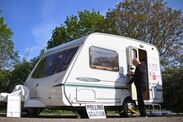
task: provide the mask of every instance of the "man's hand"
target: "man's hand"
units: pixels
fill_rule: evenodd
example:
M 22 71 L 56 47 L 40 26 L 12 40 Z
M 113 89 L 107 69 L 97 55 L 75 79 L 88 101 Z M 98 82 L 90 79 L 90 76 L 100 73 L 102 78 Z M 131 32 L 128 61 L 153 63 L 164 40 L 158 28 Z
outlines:
M 127 75 L 128 76 L 132 76 L 134 74 L 132 72 L 128 72 Z
M 132 71 L 131 71 L 127 73 L 127 75 L 129 78 L 128 86 L 129 84 L 130 86 L 133 82 L 133 75 L 134 75 Z

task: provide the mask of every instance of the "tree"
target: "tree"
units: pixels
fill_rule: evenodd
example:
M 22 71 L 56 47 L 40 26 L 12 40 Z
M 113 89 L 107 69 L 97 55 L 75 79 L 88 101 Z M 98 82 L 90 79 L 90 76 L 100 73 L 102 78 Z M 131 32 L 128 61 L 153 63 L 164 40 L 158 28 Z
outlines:
M 182 105 L 183 97 L 183 88 L 182 90 L 183 82 L 182 83 L 183 75 L 183 66 L 179 67 L 181 68 L 175 68 L 177 69 L 172 68 L 168 68 L 167 70 L 163 72 L 163 87 L 164 99 L 164 103 L 168 109 L 176 112 L 183 112 L 183 103 Z
M 14 44 L 11 39 L 12 34 L 13 34 L 12 32 L 4 22 L 3 16 L 2 18 L 1 15 L 1 10 L 0 12 L 0 92 L 5 91 L 7 91 L 9 84 L 10 81 L 11 83 L 11 75 L 12 77 L 11 71 L 13 68 L 13 64 L 14 66 L 17 62 L 18 64 L 19 59 L 18 54 L 14 49 Z M 14 84 L 9 85 L 11 86 Z
M 13 34 L 12 32 L 7 26 L 4 22 L 3 16 L 2 18 L 0 15 L 0 70 L 6 68 L 12 67 L 13 64 L 17 61 L 18 61 L 18 53 L 14 51 L 14 44 L 11 39 L 12 34 Z
M 31 71 L 33 69 L 30 62 L 23 60 L 25 61 L 20 62 L 22 63 L 17 64 L 14 66 L 14 70 L 11 71 L 11 76 L 9 82 L 8 82 L 6 91 L 11 92 L 12 92 L 13 88 L 17 85 L 21 84 L 23 85 Z
M 175 66 L 180 65 L 182 64 L 183 60 L 183 49 L 181 46 L 181 42 L 183 39 L 183 18 L 180 10 L 174 10 L 168 7 L 166 7 L 166 4 L 162 1 L 164 0 L 142 0 L 144 1 L 138 0 L 140 1 L 134 0 L 126 0 L 123 2 L 121 2 L 117 4 L 115 8 L 108 11 L 107 14 L 106 18 L 108 30 L 105 30 L 109 33 L 113 33 L 124 36 L 133 38 L 144 41 L 157 46 L 159 50 L 161 58 L 161 62 L 164 67 L 165 68 L 171 65 Z
M 5 69 L 1 71 L 0 72 L 0 93 L 3 92 L 12 92 L 13 88 L 17 85 L 20 84 L 24 84 L 24 83 L 32 70 L 37 62 L 39 58 L 35 58 L 30 61 L 23 60 L 17 64 L 14 65 L 13 69 L 9 70 L 10 69 Z
M 0 93 L 3 92 L 7 92 L 8 86 L 7 88 L 9 81 L 10 83 L 11 71 L 7 70 L 3 70 L 1 71 L 0 72 Z
M 64 23 L 64 25 L 59 26 L 61 27 L 56 27 L 54 31 L 53 29 L 53 33 L 51 38 L 48 42 L 47 45 L 47 49 L 54 47 L 61 44 L 77 38 L 87 35 L 93 32 L 100 31 L 100 32 L 103 31 L 102 28 L 104 26 L 105 22 L 105 20 L 103 16 L 98 12 L 94 11 L 94 10 L 90 12 L 90 11 L 85 10 L 85 11 L 78 12 L 78 16 L 73 16 L 67 17 L 67 18 Z
M 152 44 L 156 45 L 159 50 L 161 58 L 161 63 L 164 69 L 163 76 L 164 100 L 167 107 L 171 110 L 177 111 L 181 111 L 183 106 L 182 107 L 181 101 L 183 100 L 182 96 L 183 92 L 180 88 L 182 84 L 181 80 L 183 76 L 178 74 L 183 74 L 182 70 L 183 68 L 183 34 L 183 18 L 182 14 L 180 10 L 174 10 L 166 6 L 163 0 L 125 0 L 118 3 L 115 8 L 109 10 L 105 17 L 94 11 L 90 12 L 86 10 L 78 13 L 78 16 L 72 16 L 67 18 L 63 25 L 54 29 L 52 37 L 48 42 L 47 48 L 53 47 L 69 41 L 86 35 L 96 31 L 109 33 L 133 38 Z M 171 91 L 174 89 L 175 93 Z M 177 70 L 174 70 L 176 66 Z
M 0 72 L 0 93 L 3 92 L 12 92 L 13 88 L 17 85 L 20 84 L 24 84 L 24 83 L 26 80 L 28 76 L 33 68 L 32 63 L 24 60 L 21 63 L 14 65 L 14 69 L 12 70 L 7 70 L 7 69 Z

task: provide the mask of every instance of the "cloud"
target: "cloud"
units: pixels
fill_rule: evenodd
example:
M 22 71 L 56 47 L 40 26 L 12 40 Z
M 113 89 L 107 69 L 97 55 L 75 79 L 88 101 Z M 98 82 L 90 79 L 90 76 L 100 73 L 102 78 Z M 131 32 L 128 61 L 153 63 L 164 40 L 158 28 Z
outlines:
M 47 44 L 47 41 L 51 38 L 52 32 L 55 28 L 57 24 L 55 23 L 46 23 L 44 24 L 43 24 L 33 27 L 31 30 L 32 35 L 34 40 L 31 41 L 33 41 L 32 45 L 31 45 L 25 49 L 26 53 L 26 56 L 25 56 L 27 60 L 29 60 L 39 55 L 40 51 L 41 50 L 45 48 Z

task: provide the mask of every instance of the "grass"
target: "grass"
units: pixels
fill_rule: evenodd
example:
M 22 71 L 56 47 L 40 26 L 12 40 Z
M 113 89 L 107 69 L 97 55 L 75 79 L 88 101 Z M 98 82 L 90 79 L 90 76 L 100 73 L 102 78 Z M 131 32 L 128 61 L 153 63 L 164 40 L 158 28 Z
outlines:
M 55 110 L 49 109 L 45 109 L 39 114 L 42 115 L 75 115 L 72 111 L 62 110 Z
M 48 116 L 46 115 L 50 116 L 48 115 L 53 116 L 51 115 L 56 116 L 75 116 L 75 113 L 71 111 L 67 110 L 60 110 L 56 109 L 58 110 L 50 109 L 45 109 L 39 114 L 42 116 Z M 108 116 L 119 116 L 119 113 L 116 111 L 107 111 L 106 114 Z M 5 115 L 7 113 L 6 106 L 0 106 L 0 115 Z M 168 110 L 164 109 L 160 109 L 162 110 L 156 109 L 152 110 L 151 111 L 154 112 L 165 112 Z M 146 109 L 147 112 L 151 112 L 150 111 L 150 109 Z M 174 113 L 171 115 L 178 115 L 178 113 Z M 180 115 L 183 116 L 182 112 Z M 135 110 L 138 111 L 138 109 Z
M 67 116 L 71 115 L 75 115 L 75 113 L 71 111 L 65 110 L 55 110 L 49 109 L 45 109 L 39 114 L 42 115 L 69 115 Z M 119 116 L 119 114 L 115 111 L 107 111 L 107 115 L 110 116 Z
M 0 115 L 2 113 L 6 113 L 7 112 L 6 107 L 2 106 L 0 106 Z

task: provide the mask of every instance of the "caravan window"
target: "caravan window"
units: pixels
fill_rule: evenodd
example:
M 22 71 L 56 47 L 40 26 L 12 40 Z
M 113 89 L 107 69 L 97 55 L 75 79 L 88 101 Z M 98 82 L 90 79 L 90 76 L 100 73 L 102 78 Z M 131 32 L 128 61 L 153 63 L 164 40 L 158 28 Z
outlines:
M 90 46 L 90 67 L 92 68 L 104 70 L 114 71 L 118 71 L 119 69 L 118 54 L 117 52 L 112 50 L 96 47 L 92 46 L 91 48 Z
M 58 73 L 62 71 L 66 70 L 69 64 L 72 59 L 78 48 L 79 47 L 74 47 L 76 48 L 72 48 L 67 50 L 62 51 L 49 55 L 45 57 L 40 61 L 32 75 L 33 78 L 41 78 L 53 75 L 54 74 Z

